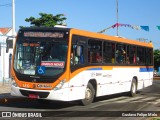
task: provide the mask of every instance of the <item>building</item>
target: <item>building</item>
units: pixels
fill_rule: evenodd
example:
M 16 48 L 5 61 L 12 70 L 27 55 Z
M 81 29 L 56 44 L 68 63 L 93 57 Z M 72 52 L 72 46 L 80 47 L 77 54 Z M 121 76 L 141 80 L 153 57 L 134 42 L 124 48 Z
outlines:
M 12 34 L 12 28 L 0 28 L 0 84 L 3 84 L 7 82 L 8 78 L 10 78 L 10 73 L 11 61 L 13 50 L 13 38 L 11 38 Z M 7 53 L 6 45 L 7 47 L 7 45 L 8 42 L 9 49 Z M 9 38 L 11 39 L 8 39 Z

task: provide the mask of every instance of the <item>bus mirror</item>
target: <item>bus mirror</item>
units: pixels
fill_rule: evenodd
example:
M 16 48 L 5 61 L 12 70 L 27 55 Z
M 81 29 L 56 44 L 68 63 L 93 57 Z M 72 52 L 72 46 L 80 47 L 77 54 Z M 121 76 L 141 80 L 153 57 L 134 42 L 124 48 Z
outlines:
M 81 46 L 77 46 L 77 56 L 80 56 L 81 55 L 82 47 Z

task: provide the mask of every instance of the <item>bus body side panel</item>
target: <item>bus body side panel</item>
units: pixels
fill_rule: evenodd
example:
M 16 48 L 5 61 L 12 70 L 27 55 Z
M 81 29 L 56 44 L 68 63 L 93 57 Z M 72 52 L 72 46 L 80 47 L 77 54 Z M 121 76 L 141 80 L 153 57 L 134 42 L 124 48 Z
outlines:
M 148 86 L 152 85 L 153 76 L 152 78 L 151 76 L 152 72 L 147 72 L 149 71 L 143 72 L 141 72 L 141 67 L 133 67 L 129 66 L 131 67 L 109 67 L 106 69 L 108 67 L 95 68 L 89 68 L 86 70 L 78 70 L 79 72 L 70 80 L 69 85 L 70 89 L 69 94 L 69 100 L 83 99 L 85 96 L 85 90 L 89 80 L 96 80 L 97 86 L 96 84 L 97 89 L 96 94 L 97 97 L 100 96 L 115 94 L 116 93 L 129 92 L 131 88 L 132 79 L 135 77 L 136 77 L 138 83 L 137 84 L 137 88 L 138 90 Z
M 145 87 L 147 87 L 151 85 L 152 85 L 153 81 L 153 73 L 154 69 L 153 66 L 151 67 L 140 67 L 139 70 L 139 75 L 138 84 L 138 88 L 136 89 L 141 89 Z
M 70 87 L 69 96 L 69 100 L 76 100 L 85 98 L 85 92 L 87 85 L 89 81 L 89 79 L 91 79 L 90 75 L 91 73 L 87 70 L 77 70 L 80 72 L 78 73 L 74 76 L 73 76 L 69 82 L 69 89 Z
M 90 80 L 95 80 L 97 84 L 96 85 L 97 89 L 96 94 L 96 96 L 100 96 L 107 95 L 124 92 L 129 91 L 130 91 L 131 82 L 132 78 L 132 76 L 125 75 L 123 74 L 128 72 L 128 69 L 129 68 L 119 68 L 107 67 L 95 68 L 91 67 L 93 68 L 89 68 L 86 70 L 76 70 L 79 71 L 70 81 L 69 85 L 72 90 L 69 93 L 69 98 L 70 100 L 77 99 L 83 99 L 85 96 L 85 90 L 87 85 Z M 139 68 L 131 69 L 129 69 L 129 72 L 130 70 L 132 75 L 134 71 L 135 73 L 135 69 L 139 70 L 137 69 Z M 138 74 L 138 72 L 136 73 Z
M 12 85 L 11 90 L 11 94 L 14 96 L 21 96 L 26 97 L 28 96 L 23 96 L 20 91 L 20 90 L 24 90 L 33 93 L 33 91 L 36 95 L 36 92 L 47 92 L 48 94 L 49 95 L 45 98 L 41 98 L 44 99 L 54 100 L 67 101 L 71 101 L 75 100 L 84 99 L 85 97 L 85 91 L 89 80 L 96 80 L 97 86 L 96 84 L 97 89 L 96 94 L 97 98 L 99 96 L 109 95 L 117 93 L 127 92 L 130 91 L 132 79 L 133 77 L 137 77 L 138 84 L 137 89 L 141 89 L 148 86 L 152 85 L 153 78 L 152 74 L 153 72 L 153 68 L 148 69 L 143 67 L 111 67 L 105 67 L 95 68 L 91 67 L 93 68 L 85 68 L 75 71 L 78 73 L 74 74 L 73 72 L 74 76 L 69 80 L 71 81 L 66 82 L 61 89 L 57 90 L 42 90 L 32 89 L 22 88 L 16 87 Z

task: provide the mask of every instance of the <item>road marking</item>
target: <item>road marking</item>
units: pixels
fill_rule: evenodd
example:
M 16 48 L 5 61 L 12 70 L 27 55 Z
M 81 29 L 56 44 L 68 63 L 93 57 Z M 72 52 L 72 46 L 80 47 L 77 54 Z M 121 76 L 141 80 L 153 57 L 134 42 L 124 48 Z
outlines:
M 142 99 L 144 97 L 140 96 L 136 96 L 138 97 L 129 98 L 122 101 L 117 101 L 117 103 L 118 103 L 131 102 L 137 100 L 137 101 Z
M 159 98 L 155 101 L 149 102 L 147 103 L 154 104 L 155 105 L 160 104 L 160 99 Z
M 103 103 L 106 102 L 112 102 L 120 100 L 124 100 L 128 98 L 129 97 L 122 97 L 124 96 L 116 98 L 112 98 L 108 100 L 99 101 Z
M 99 101 L 100 104 L 94 105 L 93 105 L 89 108 L 94 108 L 99 107 L 103 105 L 105 105 L 112 102 L 118 102 L 116 101 L 127 99 L 129 97 L 127 97 L 121 96 L 123 97 L 113 98 L 107 100 Z
M 132 98 L 124 97 L 123 96 L 121 97 L 115 98 L 107 100 L 100 101 L 100 103 L 108 103 L 112 102 L 119 103 L 128 103 L 126 102 L 132 103 L 143 102 L 153 104 L 159 104 L 160 103 L 160 99 L 157 97 L 151 97 L 137 96 Z M 97 107 L 102 105 L 95 105 L 97 106 L 93 106 L 92 108 Z

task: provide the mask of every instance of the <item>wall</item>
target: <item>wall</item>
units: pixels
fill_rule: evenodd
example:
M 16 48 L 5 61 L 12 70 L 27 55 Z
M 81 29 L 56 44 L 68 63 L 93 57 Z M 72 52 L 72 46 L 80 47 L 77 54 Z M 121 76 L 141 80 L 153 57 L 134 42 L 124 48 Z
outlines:
M 13 49 L 9 49 L 9 51 L 10 52 L 6 53 L 6 40 L 8 35 L 9 36 L 13 35 L 12 34 L 12 31 L 10 30 L 7 35 L 7 36 L 4 36 L 0 36 L 0 42 L 5 44 L 1 44 L 1 49 L 0 64 L 0 83 L 1 85 L 4 81 L 6 83 L 9 77 L 9 55 L 12 54 L 13 54 Z

